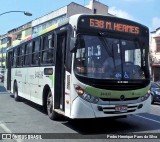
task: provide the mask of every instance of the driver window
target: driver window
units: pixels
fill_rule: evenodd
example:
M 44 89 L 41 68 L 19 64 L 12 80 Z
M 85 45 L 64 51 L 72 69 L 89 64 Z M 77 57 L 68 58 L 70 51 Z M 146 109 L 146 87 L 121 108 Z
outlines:
M 144 78 L 143 72 L 141 68 L 141 50 L 139 49 L 137 44 L 132 41 L 122 41 L 122 48 L 123 46 L 125 50 L 126 48 L 125 53 L 125 57 L 124 72 L 128 74 L 130 77 L 130 79 L 139 79 Z

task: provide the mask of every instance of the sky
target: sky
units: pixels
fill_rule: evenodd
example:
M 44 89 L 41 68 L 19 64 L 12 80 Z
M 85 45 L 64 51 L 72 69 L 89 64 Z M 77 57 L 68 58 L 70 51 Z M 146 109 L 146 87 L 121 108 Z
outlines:
M 0 10 L 0 14 L 10 11 L 27 11 L 33 14 L 31 17 L 26 16 L 22 13 L 17 12 L 15 13 L 9 13 L 2 15 L 0 15 L 0 35 L 2 35 L 13 29 L 18 27 L 26 23 L 36 19 L 62 7 L 67 5 L 72 2 L 74 2 L 84 6 L 88 4 L 90 0 L 1 0 Z M 158 10 L 160 5 L 160 0 L 96 0 L 98 1 L 102 3 L 103 3 L 109 7 L 109 13 L 113 14 L 122 18 L 127 18 L 125 19 L 133 20 L 137 22 L 147 26 L 150 30 L 150 32 L 154 31 L 158 28 L 160 27 L 160 10 Z

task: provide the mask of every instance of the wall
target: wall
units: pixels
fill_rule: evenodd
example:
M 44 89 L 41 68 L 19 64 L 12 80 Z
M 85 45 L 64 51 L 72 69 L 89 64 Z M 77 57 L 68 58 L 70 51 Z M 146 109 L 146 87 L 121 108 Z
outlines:
M 67 17 L 69 17 L 75 14 L 80 14 L 85 13 L 92 14 L 92 13 L 91 9 L 85 7 L 81 5 L 79 5 L 75 3 L 72 3 L 68 5 L 67 8 Z
M 89 5 L 86 6 L 86 7 L 91 9 L 93 14 L 98 14 L 107 15 L 108 13 L 108 6 L 99 2 L 94 0 L 90 0 Z M 96 9 L 96 13 L 94 13 L 94 9 Z
M 160 28 L 156 29 L 156 31 L 151 32 L 150 47 L 150 56 L 151 70 L 152 80 L 155 81 L 160 81 L 160 52 L 157 52 L 156 49 L 156 42 L 155 38 L 159 38 L 160 40 Z
M 40 24 L 45 23 L 45 22 L 60 16 L 61 15 L 65 15 L 67 12 L 67 6 L 64 7 L 59 9 L 55 11 L 51 12 L 48 14 L 36 19 L 32 21 L 32 27 L 34 27 Z
M 155 30 L 157 31 L 151 32 L 150 47 L 150 53 L 152 57 L 152 62 L 155 63 L 159 63 L 160 65 L 160 52 L 157 52 L 156 49 L 156 42 L 155 38 L 159 38 L 160 40 L 160 29 Z

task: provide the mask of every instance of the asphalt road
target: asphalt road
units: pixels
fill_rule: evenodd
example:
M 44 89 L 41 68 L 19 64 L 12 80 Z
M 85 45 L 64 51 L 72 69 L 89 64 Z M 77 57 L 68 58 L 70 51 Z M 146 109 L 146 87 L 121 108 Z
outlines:
M 21 102 L 15 102 L 11 93 L 0 93 L 0 133 L 29 133 L 33 134 L 34 133 L 52 133 L 47 135 L 55 137 L 59 139 L 37 140 L 14 140 L 14 142 L 33 142 L 37 141 L 44 142 L 63 141 L 72 142 L 70 141 L 77 142 L 85 141 L 88 142 L 104 142 L 108 141 L 113 142 L 128 142 L 128 139 L 105 139 L 104 136 L 111 134 L 115 134 L 120 135 L 118 134 L 139 133 L 155 133 L 155 135 L 160 134 L 160 104 L 156 104 L 152 105 L 150 114 L 145 114 L 128 116 L 128 118 L 118 119 L 94 119 L 82 120 L 72 121 L 67 119 L 63 117 L 58 121 L 53 121 L 49 119 L 45 112 L 43 112 L 43 108 L 29 101 L 25 100 Z M 143 141 L 156 142 L 160 140 L 154 139 L 131 139 L 130 141 L 138 142 Z M 6 142 L 6 140 L 2 140 L 2 142 Z M 53 133 L 56 133 L 55 136 Z
M 4 87 L 2 82 L 0 82 L 0 93 L 5 92 L 6 92 L 6 89 Z

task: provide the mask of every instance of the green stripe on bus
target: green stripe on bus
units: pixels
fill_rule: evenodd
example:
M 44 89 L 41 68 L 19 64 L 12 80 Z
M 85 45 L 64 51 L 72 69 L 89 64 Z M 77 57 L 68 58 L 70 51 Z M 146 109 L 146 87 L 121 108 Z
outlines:
M 52 89 L 54 85 L 54 79 L 53 75 L 50 75 L 49 79 L 52 81 Z
M 120 98 L 121 95 L 124 95 L 126 99 L 127 98 L 133 98 L 143 96 L 148 92 L 149 88 L 149 86 L 146 87 L 141 89 L 133 90 L 126 90 L 122 91 L 116 90 L 110 90 L 100 89 L 89 86 L 87 86 L 84 90 L 91 95 L 96 96 L 102 98 Z

